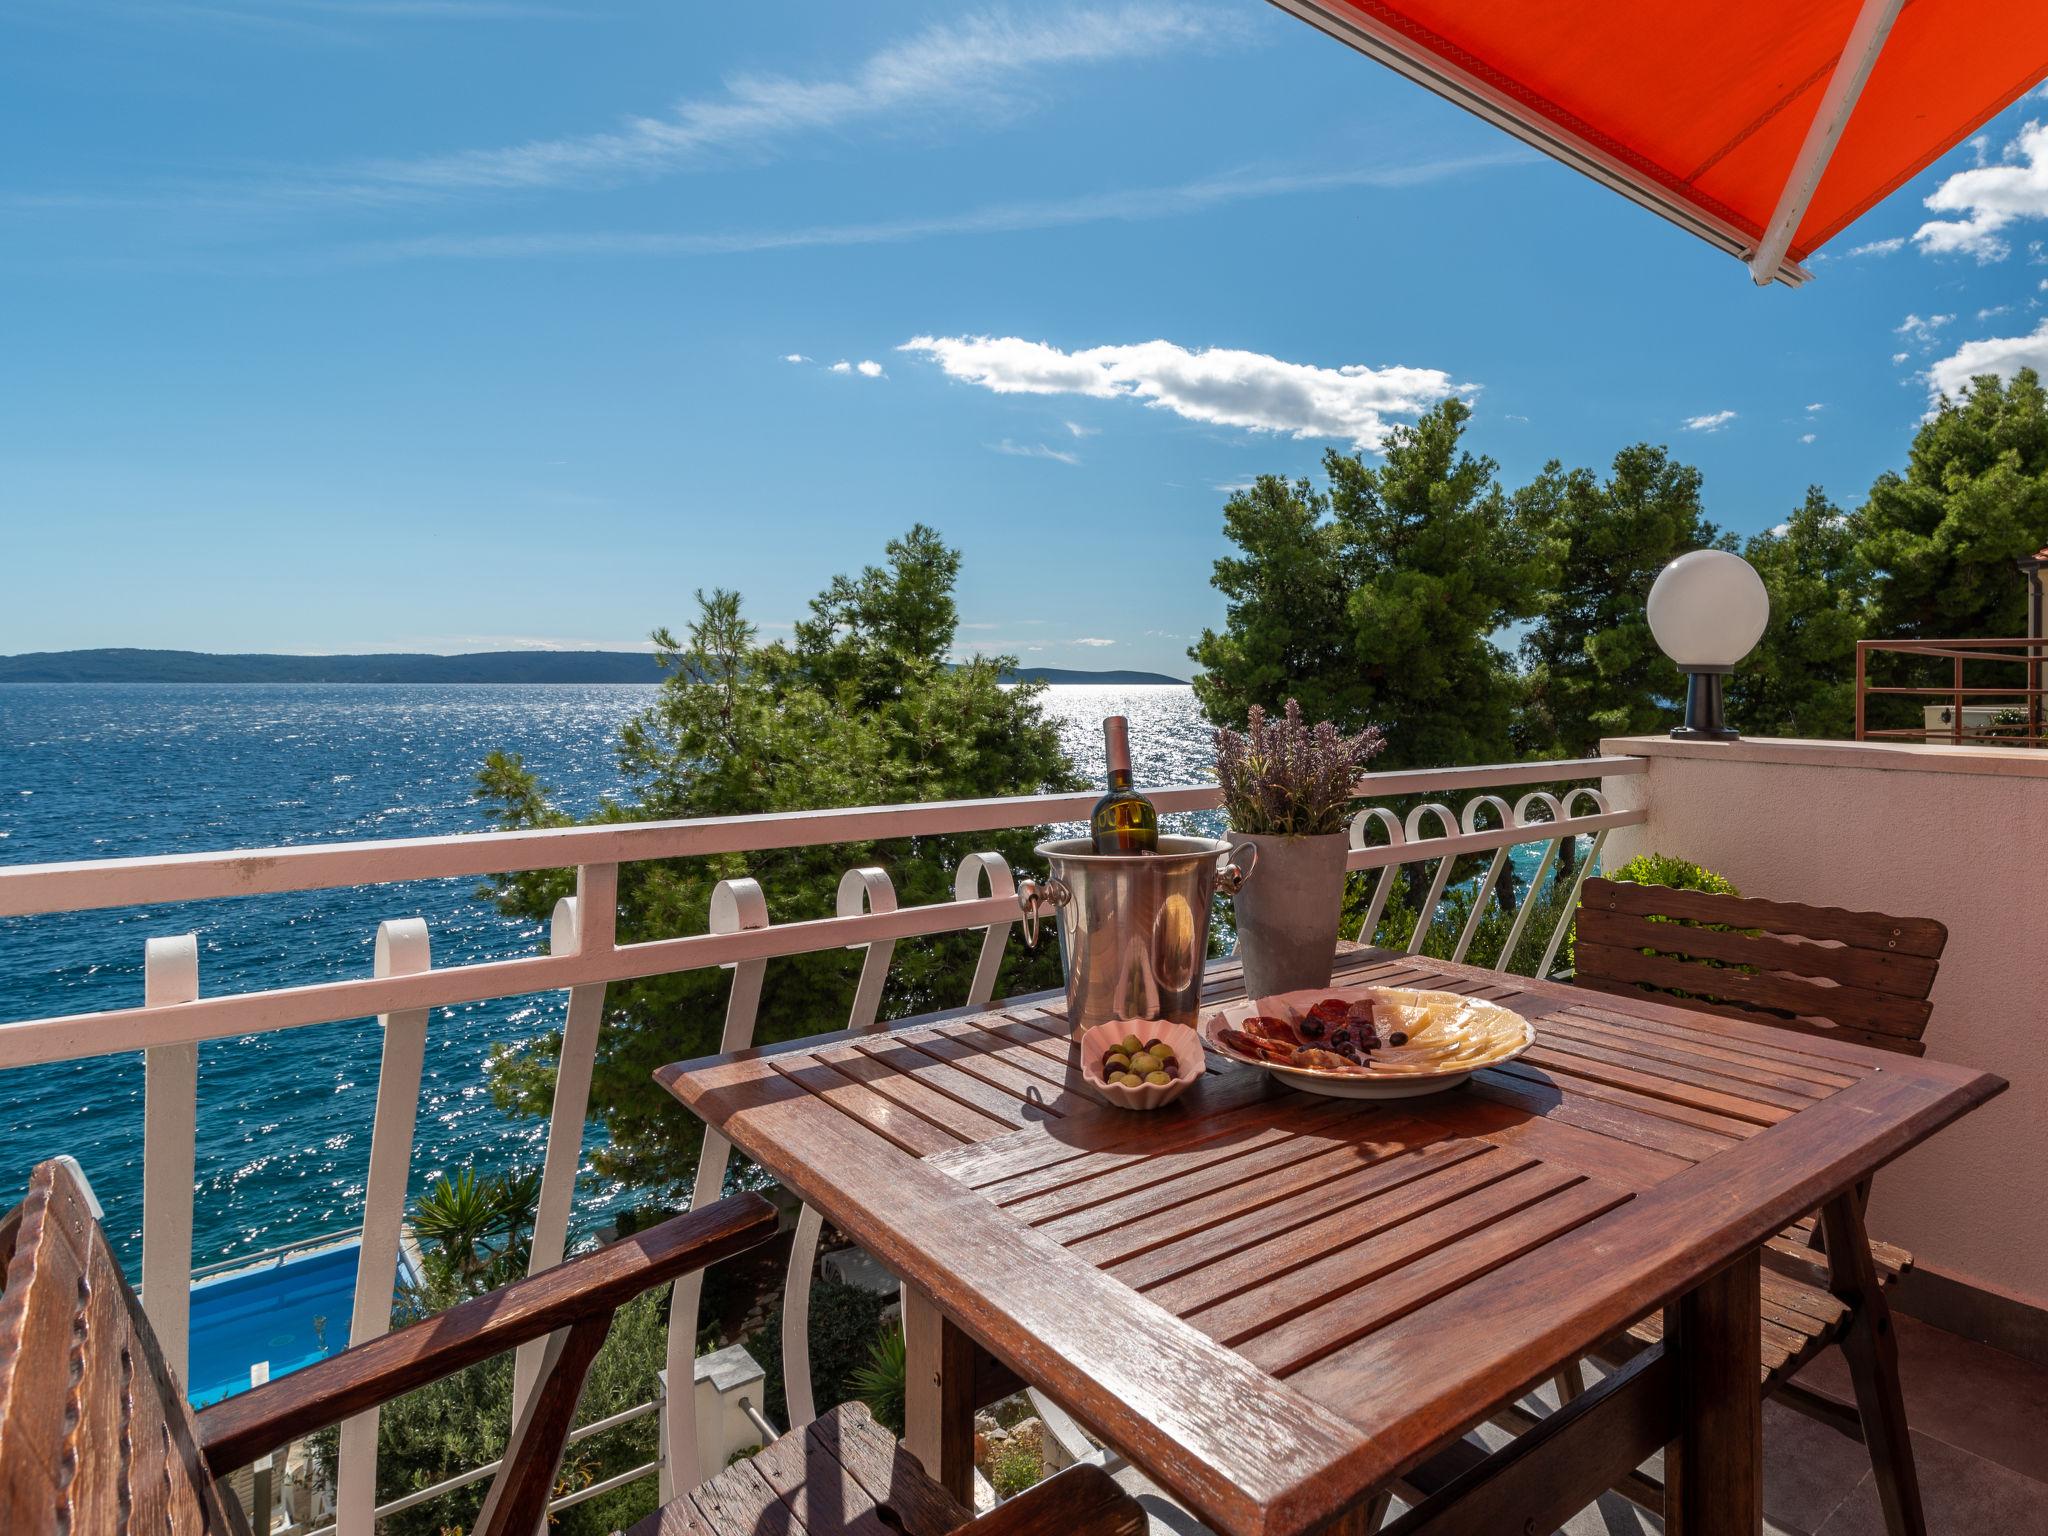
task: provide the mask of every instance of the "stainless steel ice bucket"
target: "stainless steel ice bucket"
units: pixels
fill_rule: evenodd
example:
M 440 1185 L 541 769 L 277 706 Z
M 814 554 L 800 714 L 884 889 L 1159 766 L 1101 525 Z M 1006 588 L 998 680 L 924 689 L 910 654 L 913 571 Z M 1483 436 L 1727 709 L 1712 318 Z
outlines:
M 1069 1024 L 1075 1033 L 1112 1018 L 1170 1019 L 1193 1027 L 1201 999 L 1213 893 L 1219 889 L 1233 896 L 1257 865 L 1257 846 L 1201 838 L 1161 836 L 1154 854 L 1097 855 L 1088 838 L 1048 841 L 1035 849 L 1051 866 L 1047 880 L 1022 882 L 1019 891 L 1028 945 L 1036 945 L 1040 919 L 1055 913 L 1065 974 Z

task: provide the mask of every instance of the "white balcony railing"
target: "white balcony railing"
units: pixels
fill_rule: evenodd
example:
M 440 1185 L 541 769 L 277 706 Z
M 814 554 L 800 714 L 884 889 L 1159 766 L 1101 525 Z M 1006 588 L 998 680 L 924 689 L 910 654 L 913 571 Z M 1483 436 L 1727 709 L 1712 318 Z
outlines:
M 380 1277 L 394 1273 L 430 1017 L 433 1009 L 539 992 L 567 992 L 563 1036 L 532 1243 L 535 1273 L 563 1258 L 608 984 L 718 965 L 734 970 L 720 1046 L 727 1051 L 751 1045 L 768 960 L 847 947 L 866 949 L 848 1027 L 873 1026 L 896 942 L 981 929 L 984 943 L 964 1004 L 989 1004 L 1010 931 L 1020 919 L 1012 871 L 996 854 L 972 853 L 955 870 L 954 901 L 899 908 L 886 869 L 850 869 L 840 883 L 836 916 L 774 925 L 755 880 L 725 879 L 713 891 L 707 933 L 620 944 L 615 929 L 619 865 L 632 862 L 1048 826 L 1086 818 L 1092 792 L 49 864 L 0 867 L 0 917 L 576 868 L 576 893 L 556 906 L 547 954 L 434 968 L 426 921 L 408 916 L 379 924 L 371 976 L 202 998 L 195 937 L 167 936 L 147 940 L 142 1006 L 0 1024 L 0 1069 L 141 1050 L 145 1057 L 142 1299 L 174 1371 L 185 1374 L 192 1235 L 198 1043 L 378 1015 L 384 1043 L 367 1178 L 352 1343 L 382 1334 L 390 1320 Z M 1352 821 L 1350 868 L 1380 871 L 1361 936 L 1375 933 L 1400 867 L 1436 866 L 1408 947 L 1422 948 L 1458 855 L 1493 853 L 1453 952 L 1465 957 L 1514 848 L 1543 845 L 1530 896 L 1540 891 L 1566 839 L 1592 839 L 1568 895 L 1593 867 L 1609 830 L 1646 821 L 1645 809 L 1614 811 L 1597 788 L 1525 792 L 1512 805 L 1494 790 L 1641 774 L 1642 759 L 1619 757 L 1372 774 L 1357 787 L 1367 805 Z M 821 1222 L 807 1209 L 798 1220 L 785 1298 L 784 1380 L 794 1428 L 814 1416 L 806 1337 L 809 1283 Z M 376 1414 L 344 1424 L 335 1505 L 339 1536 L 368 1536 L 374 1513 Z M 669 1404 L 659 1462 L 664 1498 L 697 1475 L 693 1393 L 677 1393 Z M 671 1310 L 667 1379 L 691 1382 L 699 1281 L 680 1283 Z M 730 1146 L 707 1133 L 694 1196 L 701 1204 L 721 1193 Z M 1150 791 L 1160 812 L 1215 811 L 1221 800 L 1213 784 Z M 515 1405 L 531 1389 L 543 1346 L 522 1348 L 515 1367 Z M 1497 962 L 1505 969 L 1537 904 L 1523 901 Z M 1570 918 L 1567 901 L 1535 969 L 1548 970 Z M 1377 801 L 1429 797 L 1400 819 Z M 1473 791 L 1457 809 L 1440 797 Z

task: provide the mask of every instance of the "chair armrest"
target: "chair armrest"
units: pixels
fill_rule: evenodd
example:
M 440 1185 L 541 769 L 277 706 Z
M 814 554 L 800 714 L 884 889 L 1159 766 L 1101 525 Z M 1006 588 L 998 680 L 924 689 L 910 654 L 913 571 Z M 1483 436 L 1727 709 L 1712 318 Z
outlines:
M 285 1443 L 580 1320 L 609 1314 L 626 1301 L 662 1283 L 759 1244 L 775 1233 L 776 1209 L 757 1194 L 744 1194 L 683 1215 L 262 1385 L 201 1410 L 196 1416 L 201 1451 L 215 1477 L 227 1474 Z
M 1083 1464 L 1068 1468 L 997 1506 L 994 1510 L 957 1529 L 951 1536 L 1145 1536 L 1149 1521 L 1141 1505 L 1097 1465 Z

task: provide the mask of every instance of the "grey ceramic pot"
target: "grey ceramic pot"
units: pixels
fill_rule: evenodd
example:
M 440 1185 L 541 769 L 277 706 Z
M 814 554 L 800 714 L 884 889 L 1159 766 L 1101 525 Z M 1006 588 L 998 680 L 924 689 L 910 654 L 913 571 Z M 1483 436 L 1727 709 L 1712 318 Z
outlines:
M 1348 835 L 1341 833 L 1293 837 L 1259 835 L 1254 838 L 1258 848 L 1258 878 L 1247 882 L 1235 898 L 1238 948 L 1248 992 L 1253 998 L 1329 985 L 1340 927 Z

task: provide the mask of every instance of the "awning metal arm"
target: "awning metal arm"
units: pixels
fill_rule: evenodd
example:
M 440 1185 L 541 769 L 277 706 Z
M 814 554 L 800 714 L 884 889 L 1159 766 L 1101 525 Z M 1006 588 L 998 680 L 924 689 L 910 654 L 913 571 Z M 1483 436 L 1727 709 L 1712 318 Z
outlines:
M 1759 245 L 1748 258 L 1754 282 L 1763 287 L 1775 278 L 1899 14 L 1905 0 L 1864 0 Z

